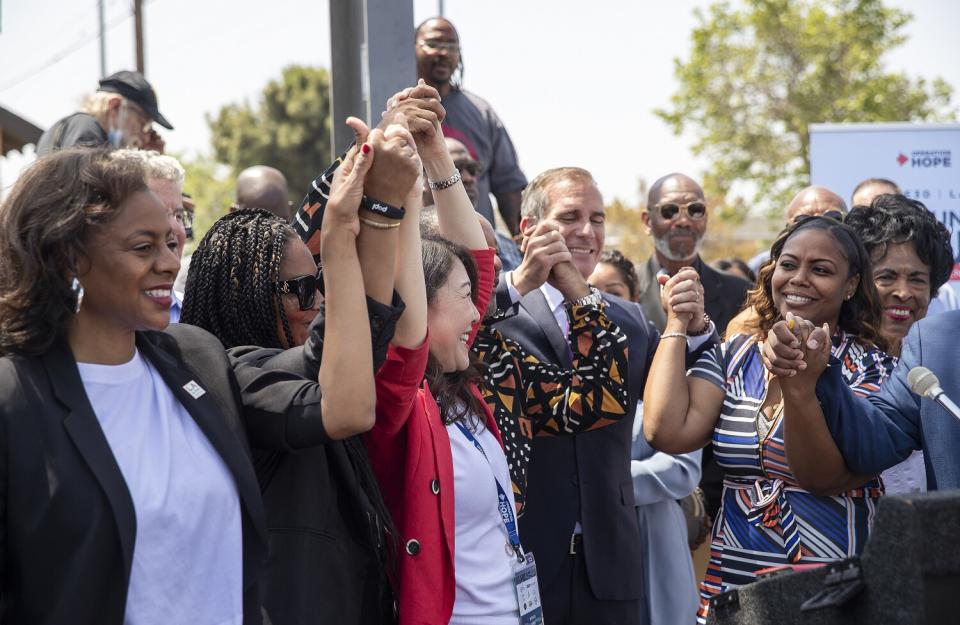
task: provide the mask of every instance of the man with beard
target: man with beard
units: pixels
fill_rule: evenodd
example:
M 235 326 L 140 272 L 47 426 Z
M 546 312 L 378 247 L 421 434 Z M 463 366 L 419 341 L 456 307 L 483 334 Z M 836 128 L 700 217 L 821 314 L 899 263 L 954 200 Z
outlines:
M 476 95 L 461 88 L 463 66 L 458 34 L 453 24 L 439 16 L 422 22 L 415 31 L 417 76 L 438 91 L 447 115 L 441 124 L 444 135 L 461 141 L 479 162 L 480 168 L 477 183 L 476 210 L 494 224 L 494 216 L 489 194 L 493 194 L 502 217 L 511 234 L 516 235 L 519 231 L 521 192 L 528 182 L 519 167 L 516 153 L 508 133 L 496 113 L 486 101 Z
M 672 276 L 683 267 L 692 267 L 699 273 L 704 292 L 704 308 L 721 334 L 743 304 L 749 284 L 745 280 L 716 271 L 700 258 L 699 252 L 708 222 L 707 209 L 702 189 L 694 180 L 682 174 L 671 174 L 657 180 L 648 191 L 647 210 L 642 216 L 646 232 L 653 237 L 655 252 L 639 269 L 640 302 L 646 317 L 662 332 L 666 323 L 666 315 L 660 301 L 660 286 L 655 278 L 661 269 Z

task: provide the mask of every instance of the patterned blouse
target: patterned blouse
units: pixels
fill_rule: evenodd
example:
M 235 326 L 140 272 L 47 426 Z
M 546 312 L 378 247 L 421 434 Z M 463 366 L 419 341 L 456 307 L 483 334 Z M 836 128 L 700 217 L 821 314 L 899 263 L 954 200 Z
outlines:
M 835 496 L 816 496 L 800 488 L 788 465 L 784 447 L 782 409 L 776 412 L 765 436 L 758 434 L 758 420 L 765 418 L 760 411 L 767 393 L 767 375 L 761 359 L 761 345 L 754 337 L 738 334 L 703 354 L 687 375 L 706 380 L 727 392 L 712 439 L 717 462 L 725 474 L 721 508 L 713 530 L 710 561 L 701 588 L 701 604 L 697 621 L 705 624 L 711 596 L 755 580 L 758 569 L 791 564 L 828 562 L 861 553 L 872 525 L 876 501 L 883 493 L 881 482 L 876 477 L 857 489 Z M 867 348 L 856 342 L 856 337 L 838 330 L 833 339 L 832 355 L 841 362 L 843 377 L 854 393 L 863 396 L 875 392 L 893 370 L 893 358 L 874 348 Z
M 500 313 L 482 324 L 472 349 L 487 366 L 481 391 L 500 430 L 509 466 L 518 515 L 522 513 L 525 499 L 526 481 L 532 438 L 538 436 L 571 435 L 605 426 L 624 418 L 628 413 L 628 359 L 626 338 L 619 327 L 606 317 L 602 306 L 579 306 L 567 309 L 570 322 L 569 343 L 573 357 L 570 369 L 541 361 L 526 352 L 520 344 L 505 337 L 492 326 L 505 315 Z

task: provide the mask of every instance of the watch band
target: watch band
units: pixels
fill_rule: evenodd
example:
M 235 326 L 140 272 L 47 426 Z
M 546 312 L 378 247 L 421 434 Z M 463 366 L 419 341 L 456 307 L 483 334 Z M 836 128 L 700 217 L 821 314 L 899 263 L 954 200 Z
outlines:
M 595 306 L 599 306 L 603 300 L 602 299 L 602 294 L 597 287 L 589 286 L 590 294 L 565 303 L 570 307 L 588 306 L 590 305 Z
M 360 205 L 361 209 L 392 219 L 402 220 L 405 215 L 405 210 L 401 207 L 397 207 L 364 195 L 361 200 Z

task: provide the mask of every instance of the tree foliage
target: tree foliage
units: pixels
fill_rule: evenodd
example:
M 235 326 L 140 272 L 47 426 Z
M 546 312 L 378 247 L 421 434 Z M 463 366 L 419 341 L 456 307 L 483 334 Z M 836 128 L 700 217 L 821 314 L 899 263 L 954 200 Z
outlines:
M 728 1 L 716 2 L 705 11 L 695 11 L 698 24 L 692 34 L 692 47 L 688 61 L 675 60 L 675 74 L 681 87 L 671 98 L 672 109 L 655 111 L 678 135 L 688 130 L 695 138 L 694 153 L 708 157 L 712 165 L 704 181 L 707 195 L 726 195 L 732 186 L 742 196 L 732 214 L 744 213 L 745 207 L 759 207 L 780 213 L 792 194 L 809 183 L 809 124 L 822 122 L 944 121 L 956 113 L 950 108 L 951 87 L 942 80 L 924 81 L 886 70 L 882 61 L 885 53 L 905 42 L 904 29 L 912 17 L 906 12 L 884 6 L 881 0 L 743 0 L 735 10 Z
M 329 76 L 326 69 L 293 65 L 285 68 L 280 79 L 271 81 L 264 87 L 258 105 L 252 106 L 247 102 L 223 106 L 215 118 L 206 118 L 212 133 L 212 146 L 217 160 L 230 165 L 234 176 L 247 167 L 255 165 L 267 165 L 279 169 L 287 176 L 292 201 L 299 202 L 313 178 L 330 162 L 330 121 Z
M 187 253 L 192 253 L 192 251 L 216 220 L 228 212 L 229 206 L 235 201 L 235 177 L 226 166 L 204 155 L 190 160 L 180 159 L 186 171 L 184 186 L 184 192 L 190 194 L 195 204 L 195 210 L 193 226 L 193 241 L 187 243 Z

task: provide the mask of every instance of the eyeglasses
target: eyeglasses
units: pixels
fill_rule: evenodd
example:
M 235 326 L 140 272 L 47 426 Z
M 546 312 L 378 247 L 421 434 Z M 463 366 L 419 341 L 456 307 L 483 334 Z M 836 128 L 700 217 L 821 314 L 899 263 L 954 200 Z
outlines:
M 444 51 L 451 54 L 460 52 L 460 48 L 459 43 L 453 42 L 447 42 L 436 40 L 419 40 L 418 45 L 426 51 L 434 53 Z
M 703 219 L 706 215 L 706 204 L 697 201 L 682 205 L 675 203 L 668 203 L 659 205 L 655 207 L 659 212 L 661 217 L 665 220 L 670 221 L 677 217 L 682 210 L 690 219 L 695 220 Z
M 297 294 L 299 310 L 309 310 L 314 307 L 318 290 L 322 288 L 322 269 L 318 269 L 316 275 L 307 275 L 276 283 L 277 291 L 282 294 Z
M 187 230 L 193 229 L 192 228 L 194 217 L 193 211 L 188 210 L 184 207 L 174 208 L 174 216 L 177 222 L 183 226 Z
M 454 165 L 461 173 L 465 173 L 475 177 L 479 176 L 482 169 L 481 165 L 478 161 L 465 159 L 461 160 L 455 160 Z

